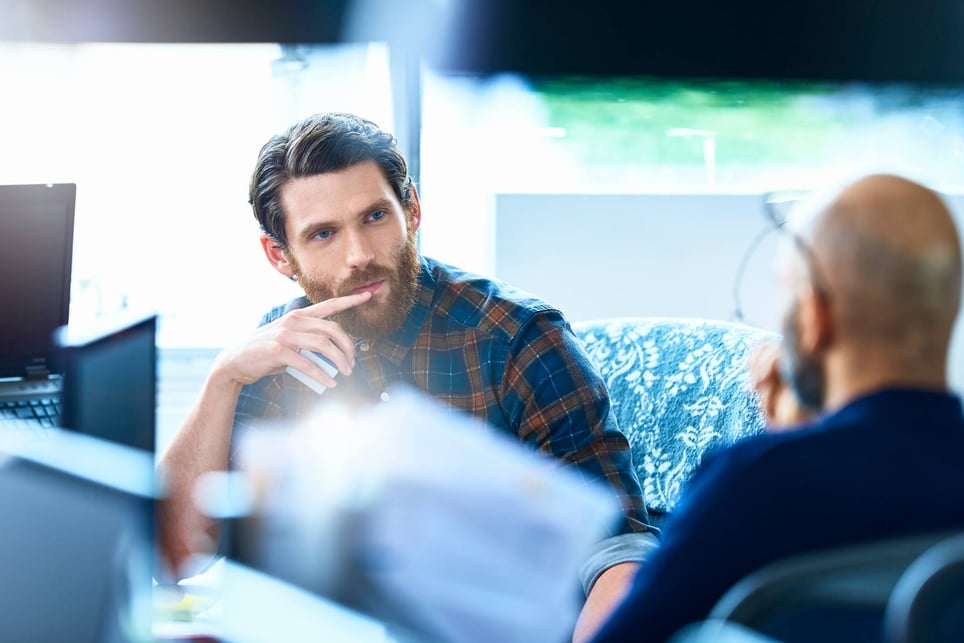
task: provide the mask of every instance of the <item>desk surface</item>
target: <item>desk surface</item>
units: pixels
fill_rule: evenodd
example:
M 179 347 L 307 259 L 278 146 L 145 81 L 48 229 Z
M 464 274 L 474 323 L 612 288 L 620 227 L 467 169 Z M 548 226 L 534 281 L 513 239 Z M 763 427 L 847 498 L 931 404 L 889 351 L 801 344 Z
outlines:
M 175 586 L 155 586 L 153 634 L 158 641 L 209 639 L 233 643 L 263 643 L 267 641 L 323 641 L 353 643 L 387 643 L 395 640 L 384 624 L 325 599 L 230 560 L 221 560 L 201 575 L 183 580 Z
M 32 632 L 46 640 L 65 640 L 66 632 L 89 631 L 99 640 L 107 638 L 101 616 L 121 607 L 104 598 L 124 600 L 138 626 L 135 639 L 152 635 L 155 640 L 214 640 L 226 643 L 316 641 L 382 643 L 397 640 L 383 623 L 233 561 L 222 559 L 206 572 L 171 586 L 154 585 L 153 597 L 148 594 L 148 585 L 126 597 L 108 579 L 136 570 L 133 561 L 108 574 L 118 563 L 118 547 L 149 540 L 142 527 L 155 492 L 153 458 L 149 453 L 66 431 L 53 430 L 43 441 L 16 436 L 0 436 L 0 506 L 19 519 L 3 530 L 6 557 L 1 559 L 9 587 L 22 588 L 4 595 L 5 605 L 19 617 L 0 620 L 3 640 L 25 640 L 23 632 Z M 149 556 L 143 557 L 144 581 L 150 583 Z M 49 619 L 49 605 L 57 605 L 57 619 Z M 64 569 L 64 573 L 51 574 L 49 569 Z M 38 602 L 32 597 L 42 596 L 46 602 Z

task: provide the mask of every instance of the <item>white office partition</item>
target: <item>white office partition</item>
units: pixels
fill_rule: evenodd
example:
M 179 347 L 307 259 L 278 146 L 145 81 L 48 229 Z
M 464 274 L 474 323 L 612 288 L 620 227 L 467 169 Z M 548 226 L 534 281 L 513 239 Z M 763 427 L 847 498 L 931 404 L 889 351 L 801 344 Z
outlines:
M 499 194 L 494 197 L 493 275 L 541 297 L 562 310 L 573 321 L 620 316 L 678 316 L 732 320 L 734 308 L 733 291 L 740 264 L 754 238 L 765 226 L 761 194 Z M 775 314 L 778 292 L 773 267 L 775 243 L 768 239 L 751 255 L 739 290 L 742 307 L 756 324 L 779 331 Z M 964 338 L 959 321 L 952 349 L 950 372 L 952 386 L 960 390 L 964 384 Z M 964 231 L 964 195 L 950 195 L 945 198 L 954 212 L 960 229 Z

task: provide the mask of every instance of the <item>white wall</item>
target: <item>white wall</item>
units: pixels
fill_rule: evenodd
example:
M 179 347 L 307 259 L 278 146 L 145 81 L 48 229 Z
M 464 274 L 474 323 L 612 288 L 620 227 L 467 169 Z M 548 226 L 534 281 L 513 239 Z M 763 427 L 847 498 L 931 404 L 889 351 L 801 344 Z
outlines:
M 495 250 L 492 272 L 495 276 L 539 296 L 561 309 L 572 321 L 619 316 L 682 316 L 733 320 L 733 288 L 740 262 L 757 233 L 765 228 L 760 194 L 635 194 L 613 195 L 573 194 L 499 194 L 494 199 L 494 228 L 490 241 Z M 763 243 L 752 256 L 740 290 L 743 306 L 756 324 L 776 329 L 772 260 L 775 243 Z M 964 390 L 964 322 L 959 322 L 952 348 L 950 371 L 951 385 Z M 947 197 L 960 229 L 964 231 L 964 194 Z

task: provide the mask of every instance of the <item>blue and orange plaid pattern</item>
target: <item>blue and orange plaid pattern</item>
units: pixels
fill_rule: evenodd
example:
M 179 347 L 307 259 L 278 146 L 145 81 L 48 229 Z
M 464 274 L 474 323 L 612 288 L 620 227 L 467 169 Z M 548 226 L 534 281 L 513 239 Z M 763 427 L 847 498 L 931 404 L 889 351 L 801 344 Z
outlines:
M 339 376 L 338 385 L 320 397 L 294 378 L 282 374 L 266 377 L 243 389 L 236 411 L 235 427 L 251 426 L 266 418 L 296 418 L 328 399 L 343 399 L 353 404 L 377 401 L 384 390 L 400 384 L 413 386 L 459 410 L 473 414 L 495 428 L 510 433 L 535 450 L 574 466 L 585 480 L 606 482 L 618 492 L 626 511 L 626 520 L 618 533 L 651 532 L 628 442 L 617 426 L 603 380 L 561 313 L 546 303 L 502 283 L 474 275 L 424 257 L 415 303 L 404 326 L 391 336 L 372 341 L 356 341 L 356 365 L 351 377 Z M 260 322 L 264 325 L 290 311 L 310 304 L 302 297 L 270 311 Z

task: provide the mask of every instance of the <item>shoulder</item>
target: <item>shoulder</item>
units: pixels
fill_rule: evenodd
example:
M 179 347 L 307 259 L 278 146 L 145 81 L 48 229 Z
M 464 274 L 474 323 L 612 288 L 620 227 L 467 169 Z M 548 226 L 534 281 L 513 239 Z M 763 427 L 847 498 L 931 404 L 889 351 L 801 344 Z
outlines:
M 564 322 L 563 314 L 553 306 L 532 294 L 498 280 L 460 269 L 450 265 L 427 258 L 422 258 L 436 283 L 436 292 L 434 304 L 434 314 L 450 322 L 482 333 L 501 336 L 510 342 L 526 326 L 534 320 L 542 318 Z
M 823 425 L 814 425 L 783 433 L 765 433 L 746 438 L 735 443 L 707 453 L 690 483 L 691 492 L 701 495 L 715 496 L 736 494 L 757 497 L 782 493 L 779 488 L 783 483 L 795 481 L 803 473 L 798 469 L 810 467 L 824 458 L 819 455 L 834 447 L 822 444 L 830 435 Z M 816 458 L 809 456 L 815 452 Z
M 960 401 L 956 396 L 935 392 L 888 390 L 865 395 L 808 423 L 784 432 L 768 433 L 752 437 L 710 455 L 711 460 L 724 459 L 734 466 L 744 468 L 769 468 L 813 472 L 828 469 L 827 454 L 842 454 L 867 453 L 870 448 L 884 444 L 900 445 L 909 440 L 919 440 L 925 428 L 951 426 L 956 428 L 962 425 Z M 839 458 L 831 463 L 839 464 Z
M 813 482 L 833 475 L 838 468 L 834 462 L 828 462 L 826 454 L 836 454 L 840 457 L 864 449 L 876 428 L 861 419 L 834 414 L 789 431 L 756 435 L 707 454 L 692 484 L 730 494 L 734 488 L 751 489 L 754 496 L 780 495 L 786 493 L 788 487 L 797 488 L 801 479 Z

